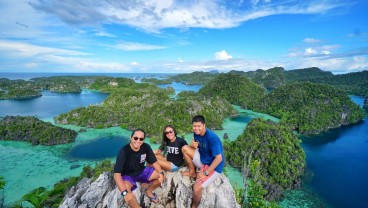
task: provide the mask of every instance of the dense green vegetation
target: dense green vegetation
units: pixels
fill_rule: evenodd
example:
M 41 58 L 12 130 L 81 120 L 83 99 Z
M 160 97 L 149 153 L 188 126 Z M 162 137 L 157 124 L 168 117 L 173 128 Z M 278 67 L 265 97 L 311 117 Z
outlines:
M 262 86 L 267 89 L 273 89 L 278 87 L 284 84 L 285 82 L 285 70 L 281 67 L 276 67 L 266 70 L 259 69 L 255 71 L 244 72 L 245 75 L 246 76 L 256 83 Z
M 42 87 L 43 90 L 49 90 L 54 92 L 65 93 L 80 93 L 81 91 L 80 85 L 73 78 L 65 76 L 65 77 L 56 76 L 54 77 L 49 77 L 33 78 L 32 81 L 33 81 L 35 85 Z
M 242 71 L 231 71 L 231 73 L 235 73 L 247 77 L 256 83 L 268 89 L 273 89 L 280 86 L 284 85 L 285 83 L 306 82 L 310 82 L 317 83 L 326 84 L 330 85 L 347 93 L 351 95 L 368 96 L 368 71 L 357 72 L 344 74 L 334 75 L 330 72 L 324 71 L 316 67 L 307 68 L 301 69 L 297 69 L 285 71 L 282 67 L 275 67 L 270 69 L 266 70 L 259 69 L 255 71 L 250 71 L 246 72 Z
M 60 144 L 69 143 L 74 141 L 77 135 L 76 131 L 55 126 L 48 122 L 42 121 L 34 117 L 28 116 L 24 117 L 20 116 L 5 116 L 0 122 L 0 140 L 30 141 L 34 146 L 39 144 L 46 145 L 53 145 Z
M 204 84 L 208 81 L 212 79 L 218 75 L 218 73 L 216 72 L 205 72 L 198 71 L 187 74 L 180 74 L 172 76 L 167 80 L 174 82 L 178 82 L 183 83 L 189 85 L 195 85 Z
M 40 87 L 31 82 L 22 80 L 11 80 L 4 78 L 0 78 L 0 99 L 20 99 L 43 96 L 42 95 L 39 91 L 42 89 Z
M 100 90 L 98 91 L 109 93 L 118 89 L 129 87 L 136 84 L 133 79 L 124 78 L 104 77 L 97 77 L 94 81 L 88 88 L 91 89 Z
M 253 119 L 247 126 L 246 130 L 234 142 L 225 141 L 224 146 L 226 161 L 235 167 L 243 167 L 243 172 L 251 189 L 247 191 L 247 200 L 261 199 L 273 201 L 278 199 L 282 196 L 283 191 L 300 187 L 301 177 L 304 173 L 305 163 L 305 154 L 300 145 L 301 142 L 288 126 L 259 119 Z
M 323 71 L 320 69 L 316 67 L 310 67 L 312 68 L 297 69 L 293 70 L 285 71 L 285 77 L 287 82 L 299 82 L 312 81 L 318 79 L 329 79 L 334 77 L 334 75 L 330 72 Z
M 218 97 L 208 98 L 203 98 L 194 93 L 189 97 L 181 97 L 177 100 L 170 99 L 170 96 L 173 92 L 172 88 L 162 89 L 152 85 L 146 84 L 134 84 L 118 85 L 122 87 L 104 85 L 100 84 L 98 88 L 111 93 L 101 106 L 93 106 L 77 108 L 67 113 L 62 114 L 55 118 L 55 122 L 59 123 L 68 124 L 98 128 L 104 128 L 114 126 L 119 126 L 129 129 L 141 128 L 145 129 L 148 135 L 159 137 L 163 127 L 168 124 L 173 124 L 181 134 L 191 131 L 191 117 L 197 114 L 201 114 L 205 116 L 209 124 L 209 128 L 221 129 L 222 122 L 227 117 L 235 113 L 230 103 L 225 100 Z M 125 80 L 127 84 L 130 81 Z
M 119 84 L 120 80 L 129 80 L 126 78 L 118 78 L 103 76 L 54 76 L 52 77 L 46 77 L 34 78 L 29 81 L 21 80 L 11 80 L 4 78 L 0 78 L 0 99 L 21 99 L 42 96 L 41 91 L 44 90 L 49 90 L 54 92 L 63 93 L 80 93 L 82 88 L 100 89 L 102 87 L 98 85 L 101 84 L 108 86 L 117 87 L 114 85 Z M 132 84 L 134 81 L 129 79 Z M 104 83 L 107 79 L 108 82 Z M 94 86 L 90 85 L 94 84 Z
M 95 181 L 99 175 L 104 172 L 112 172 L 113 166 L 110 160 L 106 160 L 97 164 L 94 168 L 88 165 L 84 167 L 82 173 L 77 177 L 71 177 L 67 179 L 62 180 L 55 184 L 52 190 L 47 190 L 46 188 L 42 187 L 37 188 L 25 195 L 13 205 L 13 207 L 20 208 L 25 207 L 29 207 L 29 204 L 36 208 L 59 207 L 59 206 L 68 190 L 73 186 L 77 184 L 78 182 L 84 178 L 91 178 Z
M 252 109 L 258 104 L 265 93 L 265 89 L 256 84 L 250 80 L 248 78 L 235 73 L 227 73 L 225 74 L 220 74 L 215 78 L 209 81 L 200 89 L 199 94 L 208 97 L 214 97 L 218 96 L 227 100 L 231 103 L 237 105 L 241 106 L 243 108 L 247 108 Z
M 154 84 L 158 85 L 159 84 L 170 84 L 173 82 L 167 79 L 163 79 L 151 78 L 142 78 L 141 81 L 142 82 Z
M 368 96 L 368 71 L 356 72 L 344 74 L 334 75 L 329 72 L 325 72 L 317 68 L 306 68 L 308 69 L 303 69 L 287 71 L 285 73 L 286 78 L 287 82 L 306 81 L 317 83 L 322 83 L 330 85 L 347 93 L 351 95 Z
M 306 135 L 317 134 L 326 130 L 348 124 L 355 123 L 363 119 L 364 115 L 364 111 L 347 96 L 347 94 L 328 85 L 305 82 L 306 83 L 298 83 L 288 84 L 275 89 L 271 93 L 264 97 L 262 102 L 254 108 L 257 111 L 272 115 L 281 119 L 281 121 L 292 127 L 294 129 L 301 133 Z

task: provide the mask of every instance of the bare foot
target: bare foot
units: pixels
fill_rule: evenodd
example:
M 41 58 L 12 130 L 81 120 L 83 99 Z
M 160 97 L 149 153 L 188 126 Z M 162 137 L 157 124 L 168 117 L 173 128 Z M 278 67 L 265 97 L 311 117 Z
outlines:
M 185 171 L 180 173 L 184 176 L 188 176 L 194 178 L 196 178 L 196 174 L 194 172 L 192 173 L 189 171 Z

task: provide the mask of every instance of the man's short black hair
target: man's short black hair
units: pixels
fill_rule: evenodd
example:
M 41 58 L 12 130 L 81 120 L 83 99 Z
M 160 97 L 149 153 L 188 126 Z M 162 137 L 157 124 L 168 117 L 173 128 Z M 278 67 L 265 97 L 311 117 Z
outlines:
M 131 136 L 132 138 L 134 134 L 134 133 L 138 131 L 142 132 L 144 134 L 144 138 L 146 134 L 144 130 L 140 128 L 133 130 Z
M 200 123 L 205 124 L 205 120 L 204 116 L 200 115 L 197 115 L 192 118 L 192 123 L 197 122 L 202 122 Z

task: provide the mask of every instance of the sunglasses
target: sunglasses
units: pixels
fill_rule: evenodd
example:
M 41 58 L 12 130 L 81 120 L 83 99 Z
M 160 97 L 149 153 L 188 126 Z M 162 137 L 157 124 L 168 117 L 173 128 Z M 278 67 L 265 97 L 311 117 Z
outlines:
M 140 141 L 144 141 L 145 138 L 143 138 L 133 137 L 134 140 L 138 140 L 139 138 Z
M 173 133 L 173 131 L 169 131 L 165 132 L 166 135 L 169 134 Z

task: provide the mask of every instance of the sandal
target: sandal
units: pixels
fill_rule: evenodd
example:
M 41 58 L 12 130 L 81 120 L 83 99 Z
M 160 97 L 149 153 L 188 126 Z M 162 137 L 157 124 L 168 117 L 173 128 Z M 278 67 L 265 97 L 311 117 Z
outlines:
M 158 197 L 156 193 L 152 193 L 153 195 L 153 197 L 148 197 L 150 196 L 146 195 L 150 200 L 152 203 L 157 204 L 159 201 Z

